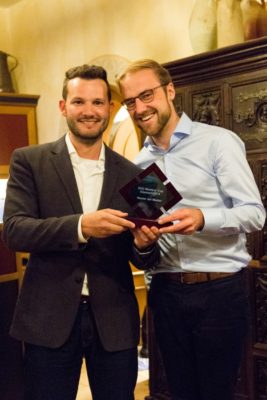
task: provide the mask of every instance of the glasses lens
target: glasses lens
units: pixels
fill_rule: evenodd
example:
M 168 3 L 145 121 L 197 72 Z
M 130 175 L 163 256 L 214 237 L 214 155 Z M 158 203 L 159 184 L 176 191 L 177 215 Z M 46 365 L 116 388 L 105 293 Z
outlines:
M 127 99 L 129 100 L 125 100 L 123 103 L 125 107 L 129 110 L 133 109 L 135 106 L 135 99 Z
M 131 110 L 135 108 L 137 98 L 141 100 L 144 103 L 148 103 L 152 101 L 154 97 L 154 90 L 162 86 L 159 86 L 153 89 L 149 89 L 143 92 L 138 96 L 134 98 L 131 98 L 124 100 L 122 104 L 129 110 Z
M 145 91 L 139 95 L 139 98 L 142 102 L 147 103 L 153 100 L 153 89 L 150 89 Z

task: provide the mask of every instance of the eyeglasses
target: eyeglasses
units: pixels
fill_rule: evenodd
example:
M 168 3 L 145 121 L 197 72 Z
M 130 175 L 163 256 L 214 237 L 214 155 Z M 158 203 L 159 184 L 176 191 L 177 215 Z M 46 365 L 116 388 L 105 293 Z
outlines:
M 164 85 L 160 85 L 151 89 L 146 90 L 139 94 L 138 96 L 130 98 L 124 100 L 121 104 L 126 107 L 128 111 L 131 110 L 133 110 L 136 106 L 136 99 L 138 99 L 142 101 L 144 103 L 148 103 L 154 100 L 154 91 L 159 88 L 168 85 L 166 84 L 162 84 Z

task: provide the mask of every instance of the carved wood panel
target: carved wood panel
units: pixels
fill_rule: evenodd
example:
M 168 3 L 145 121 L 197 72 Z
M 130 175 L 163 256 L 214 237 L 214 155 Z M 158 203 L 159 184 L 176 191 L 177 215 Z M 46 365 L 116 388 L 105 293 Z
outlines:
M 251 83 L 242 82 L 242 83 L 232 87 L 232 98 L 233 120 L 232 118 L 233 125 L 232 129 L 239 135 L 246 144 L 246 149 L 249 150 L 266 148 L 267 144 L 267 79 L 265 80 L 258 81 Z
M 254 284 L 255 289 L 254 290 L 254 334 L 253 340 L 255 348 L 267 350 L 267 316 L 266 312 L 267 308 L 267 271 L 264 272 L 260 271 L 255 271 Z
M 202 122 L 210 125 L 214 125 L 218 126 L 222 125 L 221 110 L 221 102 L 222 104 L 221 94 L 220 90 L 216 90 L 210 91 L 204 90 L 198 93 L 192 94 L 192 119 L 196 121 Z
M 255 360 L 255 399 L 258 400 L 266 400 L 267 398 L 267 360 L 264 358 L 260 358 L 260 357 Z
M 266 210 L 267 208 L 267 153 L 265 152 L 258 153 L 252 152 L 248 152 L 247 157 L 261 195 L 261 199 Z M 260 231 L 252 233 L 247 235 L 248 240 L 247 244 L 249 252 L 255 260 L 259 260 L 265 262 L 267 261 L 267 222 L 265 221 L 264 228 Z

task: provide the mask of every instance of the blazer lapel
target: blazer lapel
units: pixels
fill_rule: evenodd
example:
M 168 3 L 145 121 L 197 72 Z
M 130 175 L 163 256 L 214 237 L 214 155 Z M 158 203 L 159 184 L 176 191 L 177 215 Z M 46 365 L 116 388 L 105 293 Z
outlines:
M 59 139 L 52 148 L 51 153 L 51 160 L 55 168 L 62 183 L 63 188 L 71 203 L 75 213 L 82 213 L 82 206 L 74 173 L 67 147 L 65 141 L 65 134 L 64 137 Z
M 115 190 L 118 190 L 117 183 L 120 172 L 120 163 L 114 152 L 109 148 L 105 144 L 105 169 L 103 185 L 99 204 L 98 209 L 108 208 L 111 202 L 111 199 Z
M 51 159 L 61 181 L 64 189 L 73 207 L 74 211 L 78 213 L 82 212 L 82 205 L 80 199 L 77 185 L 71 162 L 65 141 L 65 136 L 59 139 L 54 145 L 51 151 Z M 120 162 L 113 151 L 105 145 L 105 168 L 103 185 L 98 209 L 109 208 L 114 191 L 118 190 L 117 184 L 120 171 Z

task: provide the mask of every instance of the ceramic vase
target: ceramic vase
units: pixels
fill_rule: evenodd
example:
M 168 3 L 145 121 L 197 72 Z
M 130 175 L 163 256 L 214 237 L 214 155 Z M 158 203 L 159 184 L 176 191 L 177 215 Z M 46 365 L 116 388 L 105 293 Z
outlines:
M 258 37 L 267 36 L 267 5 L 265 1 L 263 0 L 261 9 L 259 13 L 257 24 L 257 29 Z
M 217 7 L 217 46 L 218 48 L 235 44 L 240 43 L 244 41 L 244 34 L 241 4 L 240 0 L 218 0 Z
M 265 2 L 263 0 L 260 2 L 256 0 L 242 0 L 241 5 L 243 20 L 244 34 L 245 40 L 255 39 L 263 36 L 267 35 L 267 11 Z
M 189 34 L 193 51 L 196 53 L 199 53 L 212 50 L 216 48 L 217 39 L 216 38 L 216 16 L 217 0 L 195 0 L 190 18 L 189 25 Z

